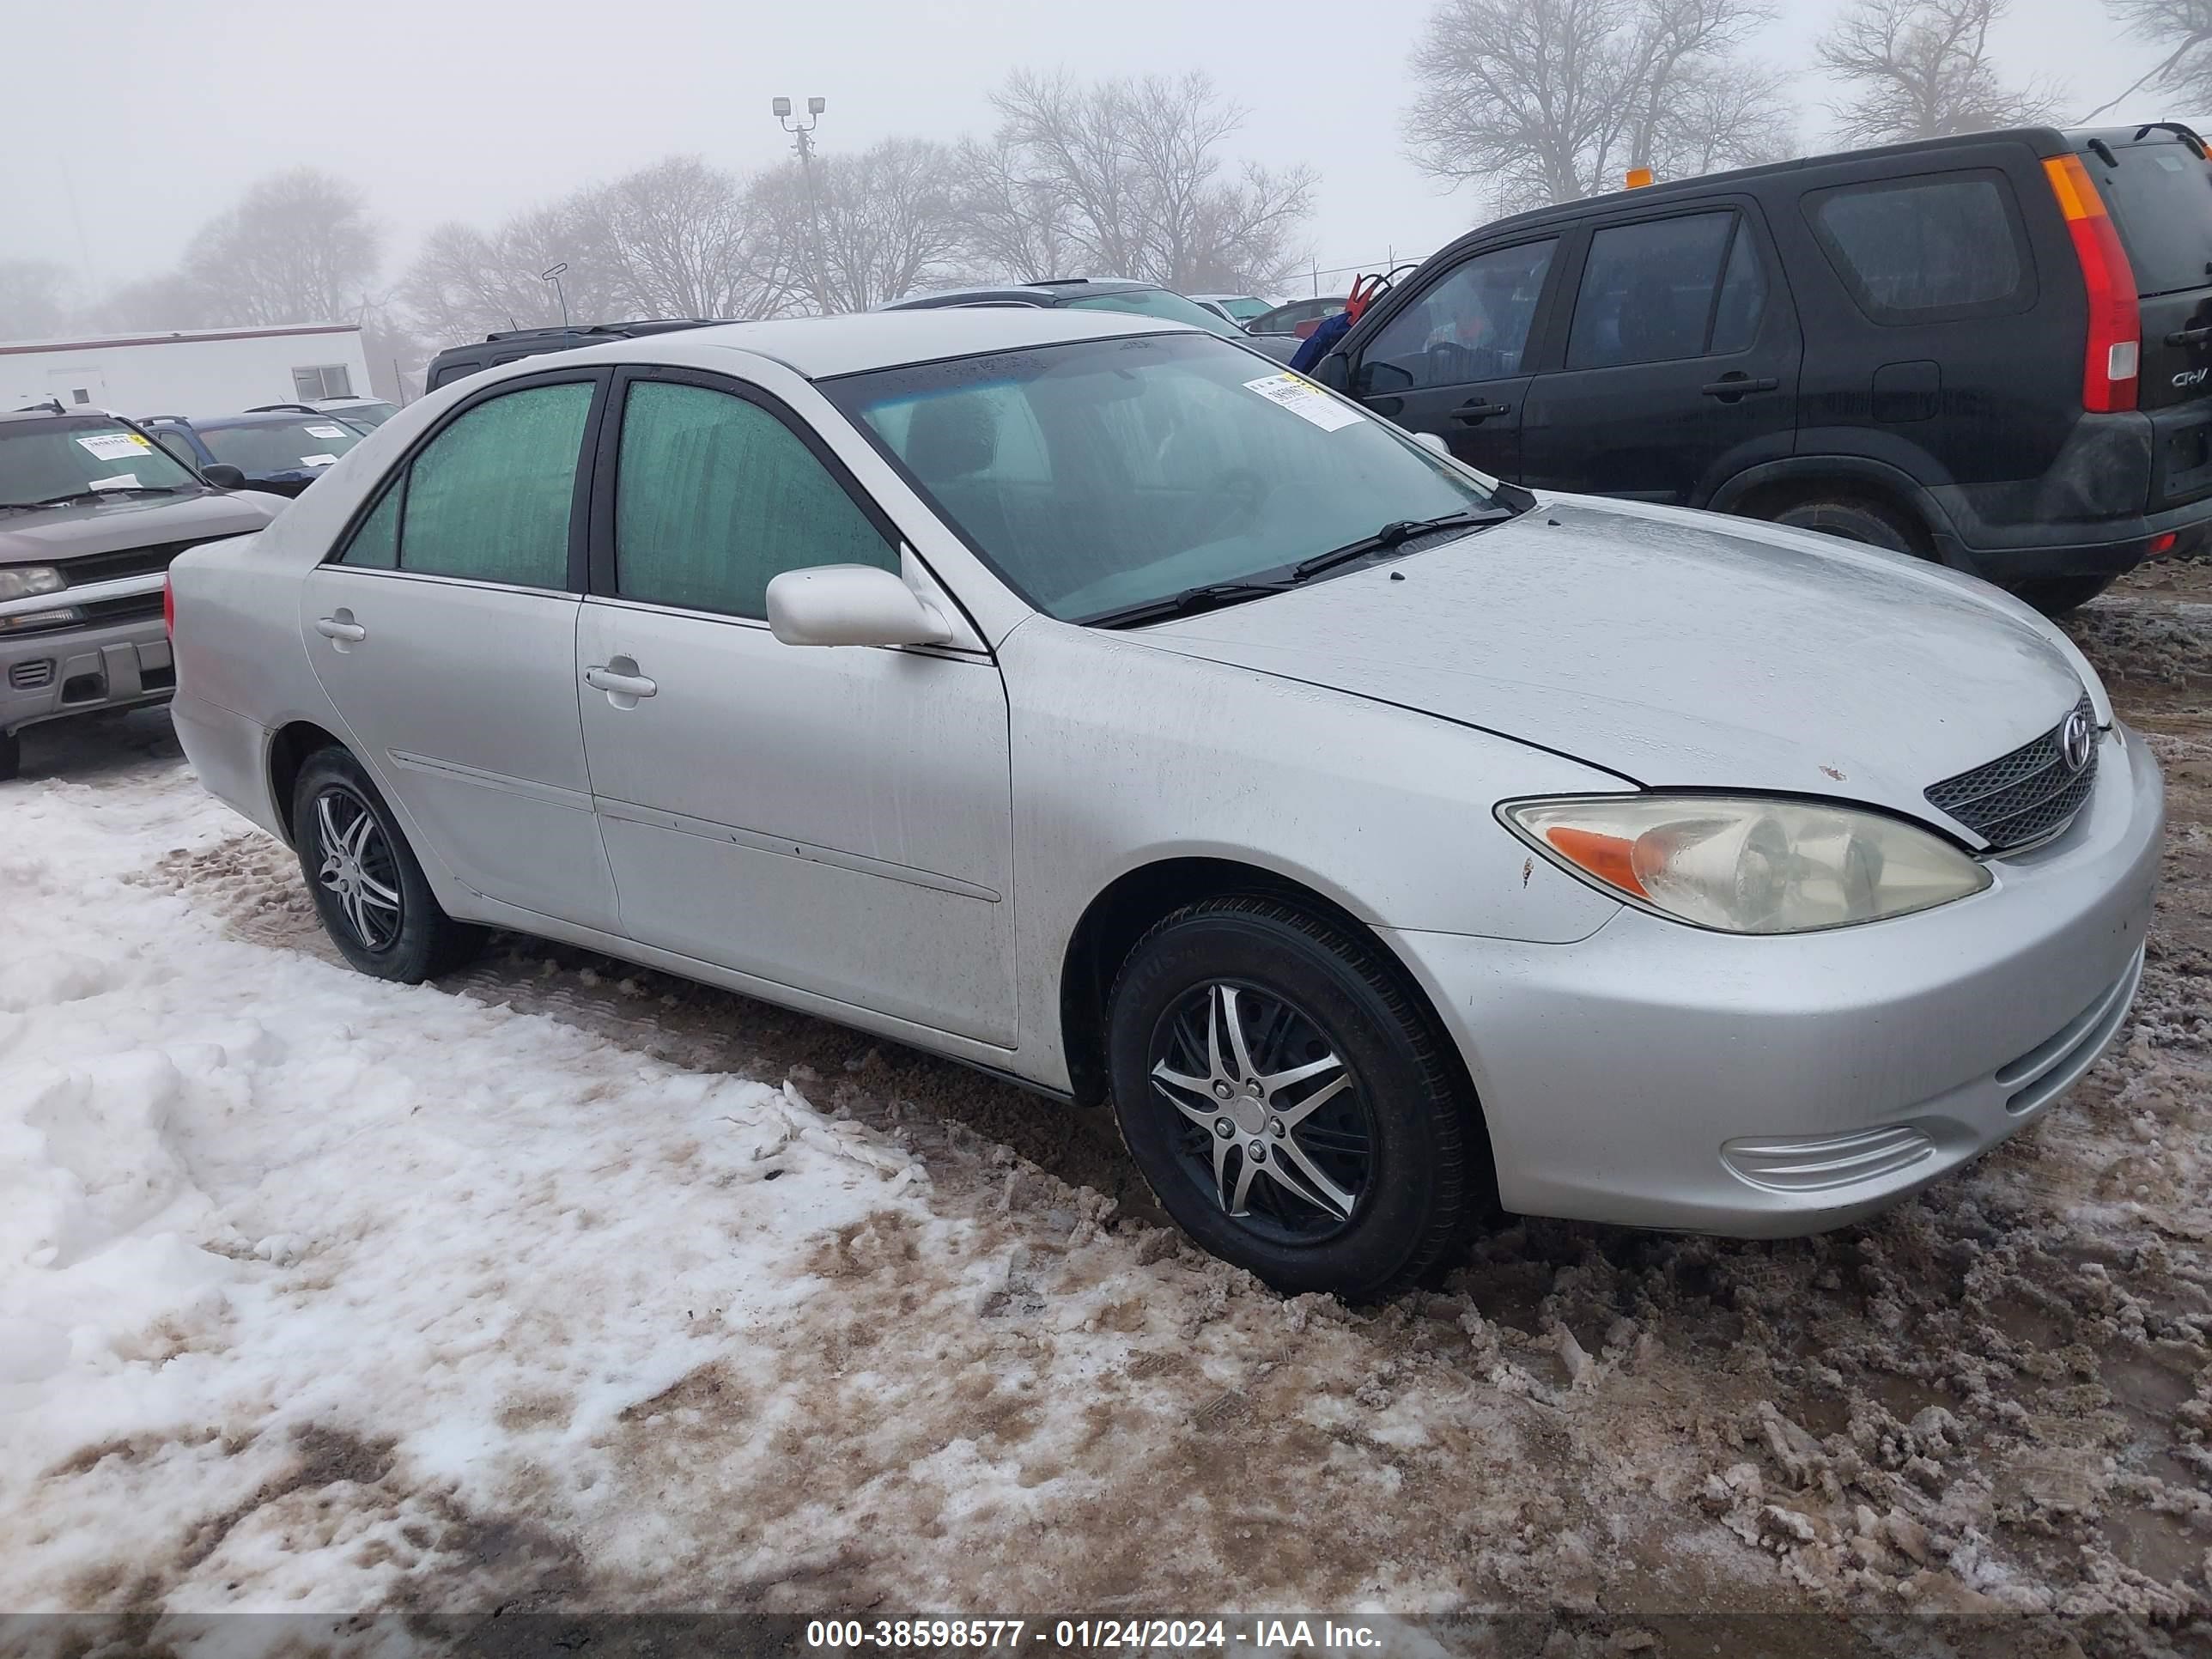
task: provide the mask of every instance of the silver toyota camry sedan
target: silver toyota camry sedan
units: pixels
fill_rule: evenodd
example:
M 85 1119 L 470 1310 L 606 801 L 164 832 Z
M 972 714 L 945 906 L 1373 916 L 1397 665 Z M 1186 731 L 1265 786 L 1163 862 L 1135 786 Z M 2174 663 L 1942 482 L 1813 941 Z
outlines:
M 365 973 L 410 982 L 451 967 L 491 927 L 568 941 L 847 1023 L 1113 1112 L 1143 1176 L 1193 1238 L 1283 1288 L 1375 1296 L 1415 1280 L 1494 1210 L 1759 1237 L 1826 1229 L 1875 1212 L 2033 1123 L 2092 1063 L 2124 1020 L 2139 978 L 2163 814 L 2160 772 L 2063 635 L 1990 586 L 1880 551 L 1730 518 L 1523 490 L 1479 475 L 1240 345 L 1173 324 L 1078 312 L 944 309 L 710 328 L 529 360 L 429 396 L 386 421 L 265 531 L 187 551 L 173 567 L 177 729 L 204 784 L 293 848 L 335 943 Z

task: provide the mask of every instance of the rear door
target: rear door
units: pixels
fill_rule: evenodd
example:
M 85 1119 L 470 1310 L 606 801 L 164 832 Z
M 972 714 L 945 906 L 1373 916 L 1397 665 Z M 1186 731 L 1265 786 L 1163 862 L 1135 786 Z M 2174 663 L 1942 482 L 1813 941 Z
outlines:
M 1525 398 L 1520 480 L 1534 487 L 1590 491 L 1648 501 L 1697 505 L 1725 477 L 1792 453 L 1802 342 L 1797 320 L 1756 206 L 1746 198 L 1596 223 L 1582 255 L 1562 367 L 1534 378 Z
M 2079 154 L 2121 236 L 2140 295 L 2141 355 L 2137 407 L 2152 413 L 2157 434 L 2148 511 L 2158 512 L 2212 494 L 2212 165 L 2171 131 L 2153 129 L 2138 143 L 2115 133 L 2085 141 Z
M 1389 319 L 1359 347 L 1350 373 L 1350 391 L 1375 412 L 1410 429 L 1442 437 L 1457 458 L 1495 477 L 1521 478 L 1522 404 L 1529 386 L 1528 365 L 1558 259 L 1561 240 L 1556 234 L 1472 253 L 1402 298 L 1391 295 Z

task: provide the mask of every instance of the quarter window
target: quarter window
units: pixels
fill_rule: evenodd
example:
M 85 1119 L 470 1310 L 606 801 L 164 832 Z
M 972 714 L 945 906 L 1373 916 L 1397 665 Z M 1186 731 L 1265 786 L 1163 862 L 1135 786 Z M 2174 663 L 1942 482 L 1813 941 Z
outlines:
M 340 562 L 360 568 L 393 569 L 398 565 L 398 532 L 403 483 L 398 481 L 387 486 L 380 502 L 357 528 L 341 556 Z
M 617 592 L 623 599 L 754 618 L 765 617 L 767 584 L 778 573 L 824 564 L 860 563 L 897 572 L 899 555 L 807 447 L 775 414 L 745 399 L 708 388 L 672 382 L 637 381 L 629 386 L 623 423 L 616 489 L 615 557 Z
M 2001 314 L 2019 309 L 2031 298 L 2028 260 L 2010 187 L 2000 173 L 1976 171 L 1816 191 L 1806 198 L 1806 207 L 1823 249 L 1858 307 L 1877 323 L 1922 322 L 1978 313 Z
M 1737 214 L 1723 210 L 1609 227 L 1593 234 L 1576 304 L 1566 363 L 1571 370 L 1696 358 L 1706 355 L 1724 260 L 1735 237 Z M 1755 263 L 1747 281 L 1756 281 Z
M 1364 356 L 1358 391 L 1362 396 L 1387 394 L 1516 375 L 1557 243 L 1546 240 L 1480 254 L 1455 267 L 1381 330 Z

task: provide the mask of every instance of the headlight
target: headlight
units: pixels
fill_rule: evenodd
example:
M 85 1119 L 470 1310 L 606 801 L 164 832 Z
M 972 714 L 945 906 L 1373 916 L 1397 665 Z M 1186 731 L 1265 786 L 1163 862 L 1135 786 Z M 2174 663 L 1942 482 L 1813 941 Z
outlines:
M 1840 806 L 1783 799 L 1646 794 L 1535 800 L 1500 807 L 1502 819 L 1556 864 L 1641 908 L 1713 930 L 1772 935 L 1837 927 L 1908 914 L 1978 892 L 1991 884 L 1988 869 L 1934 834 L 1887 817 Z
M 52 567 L 0 566 L 0 601 L 60 591 L 64 586 L 61 572 Z

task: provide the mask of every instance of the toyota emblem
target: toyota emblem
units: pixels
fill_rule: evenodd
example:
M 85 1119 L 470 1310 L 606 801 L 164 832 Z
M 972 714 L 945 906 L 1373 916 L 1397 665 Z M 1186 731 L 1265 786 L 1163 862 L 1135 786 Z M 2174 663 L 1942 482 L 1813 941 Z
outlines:
M 2061 732 L 2061 748 L 2069 771 L 2078 773 L 2087 764 L 2092 755 L 2094 738 L 2094 729 L 2089 716 L 2078 709 L 2068 716 Z

